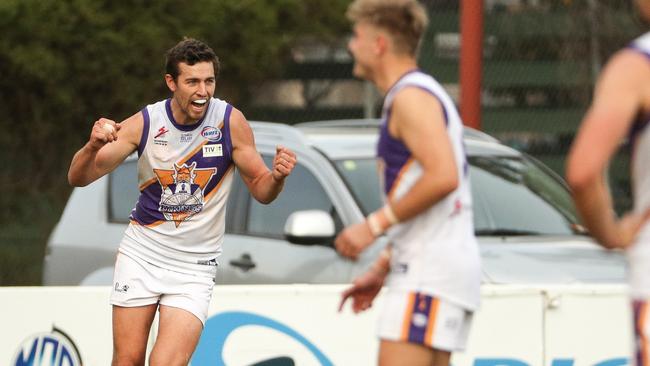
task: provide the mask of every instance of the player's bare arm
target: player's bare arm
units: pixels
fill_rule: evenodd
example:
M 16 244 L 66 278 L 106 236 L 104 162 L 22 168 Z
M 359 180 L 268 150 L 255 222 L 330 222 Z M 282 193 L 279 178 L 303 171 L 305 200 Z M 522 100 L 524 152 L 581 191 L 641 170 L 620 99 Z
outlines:
M 453 150 L 447 134 L 442 106 L 434 96 L 417 88 L 407 88 L 399 92 L 394 101 L 389 127 L 392 136 L 404 142 L 411 152 L 413 157 L 422 167 L 423 173 L 410 190 L 397 201 L 388 202 L 386 206 L 371 214 L 365 222 L 348 227 L 335 239 L 335 246 L 342 256 L 356 260 L 358 255 L 393 224 L 412 218 L 435 204 L 457 188 L 459 180 Z
M 273 161 L 273 166 L 271 170 L 267 168 L 255 147 L 254 135 L 250 126 L 242 113 L 238 110 L 233 108 L 230 118 L 230 124 L 233 147 L 233 159 L 244 182 L 247 186 L 253 197 L 258 201 L 265 204 L 272 202 L 282 190 L 285 178 L 291 173 L 297 161 L 295 153 L 288 148 L 279 146 L 276 149 L 276 154 Z
M 69 183 L 74 186 L 86 186 L 114 169 L 130 154 L 137 149 L 143 129 L 143 114 L 139 112 L 120 123 L 116 123 L 112 120 L 105 118 L 101 118 L 95 122 L 92 128 L 88 142 L 74 155 L 68 174 Z
M 381 251 L 379 256 L 368 270 L 353 281 L 353 284 L 342 293 L 339 308 L 339 313 L 343 308 L 345 303 L 348 299 L 352 299 L 352 309 L 355 314 L 369 309 L 382 287 L 387 276 L 390 271 L 390 260 L 392 247 L 389 245 Z
M 391 120 L 390 133 L 405 144 L 411 152 L 413 157 L 422 167 L 423 173 L 411 189 L 398 201 L 390 203 L 394 213 L 400 221 L 409 219 L 431 207 L 457 188 L 459 183 L 458 171 L 452 146 L 447 133 L 443 108 L 437 98 L 418 88 L 406 88 L 396 96 L 393 106 L 393 116 Z
M 585 117 L 568 157 L 567 164 L 567 180 L 571 188 L 577 208 L 584 224 L 597 241 L 607 248 L 626 247 L 631 243 L 648 215 L 627 215 L 621 220 L 617 220 L 613 209 L 612 198 L 605 179 L 608 163 L 625 137 L 639 112 L 649 111 L 650 91 L 650 68 L 642 55 L 630 50 L 624 50 L 615 55 L 605 68 L 597 84 L 593 102 Z

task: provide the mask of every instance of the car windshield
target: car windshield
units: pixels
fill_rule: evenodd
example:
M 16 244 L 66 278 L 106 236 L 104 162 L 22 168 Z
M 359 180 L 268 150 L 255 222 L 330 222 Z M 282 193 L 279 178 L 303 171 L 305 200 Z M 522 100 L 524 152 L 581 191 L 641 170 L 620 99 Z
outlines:
M 570 235 L 582 233 L 569 192 L 561 182 L 531 160 L 524 157 L 512 156 L 486 156 L 468 156 L 472 186 L 475 231 L 478 236 L 523 235 Z M 376 159 L 343 159 L 335 162 L 337 169 L 355 196 L 362 210 L 366 215 L 382 206 Z

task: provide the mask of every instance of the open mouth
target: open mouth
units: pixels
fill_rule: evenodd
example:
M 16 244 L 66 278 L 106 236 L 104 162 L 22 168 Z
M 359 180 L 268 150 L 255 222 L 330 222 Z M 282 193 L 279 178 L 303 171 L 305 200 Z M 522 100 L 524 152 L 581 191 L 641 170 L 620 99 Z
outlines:
M 206 105 L 207 101 L 207 99 L 198 99 L 191 102 L 191 103 L 194 107 L 201 108 Z

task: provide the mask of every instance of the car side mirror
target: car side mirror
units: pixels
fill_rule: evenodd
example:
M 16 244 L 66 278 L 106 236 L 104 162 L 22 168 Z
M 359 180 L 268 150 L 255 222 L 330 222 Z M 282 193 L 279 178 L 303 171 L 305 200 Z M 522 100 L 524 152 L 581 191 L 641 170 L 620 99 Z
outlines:
M 335 236 L 335 226 L 333 218 L 327 212 L 320 210 L 305 210 L 303 211 L 296 211 L 289 216 L 285 224 L 284 230 L 284 234 L 287 240 L 293 244 L 306 245 L 311 245 L 327 243 L 331 243 Z

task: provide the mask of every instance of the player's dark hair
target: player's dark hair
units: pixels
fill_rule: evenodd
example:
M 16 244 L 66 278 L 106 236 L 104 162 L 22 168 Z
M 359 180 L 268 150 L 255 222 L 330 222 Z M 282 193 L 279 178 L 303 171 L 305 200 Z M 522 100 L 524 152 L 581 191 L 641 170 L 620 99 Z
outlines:
M 175 81 L 177 80 L 179 73 L 179 63 L 183 62 L 190 66 L 200 62 L 212 62 L 214 67 L 215 79 L 218 75 L 220 67 L 219 60 L 215 53 L 207 44 L 195 39 L 186 37 L 166 52 L 166 73 L 172 76 Z

